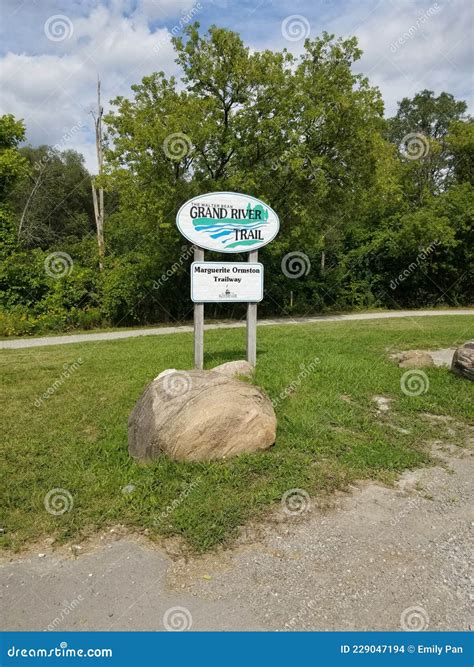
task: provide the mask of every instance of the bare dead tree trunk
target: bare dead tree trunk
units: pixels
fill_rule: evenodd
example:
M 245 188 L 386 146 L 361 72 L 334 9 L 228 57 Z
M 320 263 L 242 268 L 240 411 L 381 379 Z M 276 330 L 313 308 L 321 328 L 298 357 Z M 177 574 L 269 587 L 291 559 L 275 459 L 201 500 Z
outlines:
M 320 269 L 322 276 L 325 272 L 326 257 L 325 246 L 325 236 L 323 236 L 322 239 L 323 248 L 321 252 Z
M 97 188 L 93 179 L 92 182 L 92 194 L 97 234 L 99 262 L 99 270 L 103 272 L 104 264 L 105 249 L 104 234 L 104 194 L 102 184 Z M 103 108 L 101 105 L 101 83 L 98 77 L 97 84 L 97 112 L 91 111 L 94 120 L 97 158 L 98 166 L 98 174 L 100 178 L 103 173 L 103 147 L 102 126 Z
M 34 198 L 35 195 L 41 184 L 44 171 L 46 167 L 46 162 L 41 167 L 39 171 L 38 176 L 28 197 L 22 212 L 18 229 L 18 234 L 17 238 L 20 240 L 22 233 L 27 214 L 30 204 Z

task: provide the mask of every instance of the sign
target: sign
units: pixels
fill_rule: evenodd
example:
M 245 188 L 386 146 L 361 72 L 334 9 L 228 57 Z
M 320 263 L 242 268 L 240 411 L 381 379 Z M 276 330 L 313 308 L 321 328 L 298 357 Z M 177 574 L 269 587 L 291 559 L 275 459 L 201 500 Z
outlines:
M 231 303 L 244 302 L 255 303 L 261 301 L 263 297 L 263 280 L 264 268 L 261 263 L 243 262 L 236 263 L 224 262 L 194 262 L 191 266 L 191 299 L 197 303 L 226 302 Z
M 186 202 L 178 211 L 176 220 L 177 226 L 183 236 L 192 243 L 201 248 L 222 253 L 234 253 L 254 251 L 264 246 L 273 240 L 279 231 L 279 218 L 272 208 L 260 200 L 248 195 L 231 192 L 215 192 L 197 196 Z

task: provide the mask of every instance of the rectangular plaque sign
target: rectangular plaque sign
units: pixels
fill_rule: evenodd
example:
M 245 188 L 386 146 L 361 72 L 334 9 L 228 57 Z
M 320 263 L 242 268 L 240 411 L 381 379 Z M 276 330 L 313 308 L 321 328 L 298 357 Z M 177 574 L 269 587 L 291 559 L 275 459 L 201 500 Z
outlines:
M 263 299 L 263 278 L 264 268 L 261 263 L 243 262 L 207 262 L 194 262 L 191 266 L 191 297 L 193 302 L 198 303 L 228 302 L 233 303 L 240 302 L 257 303 Z

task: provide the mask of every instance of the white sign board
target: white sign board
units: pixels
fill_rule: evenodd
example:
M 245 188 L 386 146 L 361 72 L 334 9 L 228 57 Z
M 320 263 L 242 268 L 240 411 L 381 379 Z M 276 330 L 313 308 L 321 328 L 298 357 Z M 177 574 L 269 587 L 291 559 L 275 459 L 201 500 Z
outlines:
M 198 247 L 222 253 L 234 253 L 254 251 L 272 241 L 279 231 L 279 220 L 277 214 L 264 202 L 251 196 L 233 192 L 215 192 L 198 196 L 186 202 L 178 211 L 176 220 L 177 226 L 183 236 Z
M 234 263 L 226 262 L 194 262 L 191 266 L 191 297 L 194 303 L 205 303 L 226 302 L 231 303 L 244 302 L 255 303 L 261 301 L 263 297 L 263 278 L 264 268 L 261 263 L 243 262 Z

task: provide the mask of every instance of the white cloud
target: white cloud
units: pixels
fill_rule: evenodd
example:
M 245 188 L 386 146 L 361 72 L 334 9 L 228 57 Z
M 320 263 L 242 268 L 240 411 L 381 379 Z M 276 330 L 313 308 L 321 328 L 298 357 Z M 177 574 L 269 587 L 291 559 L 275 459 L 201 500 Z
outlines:
M 161 21 L 169 17 L 178 16 L 181 12 L 184 13 L 188 10 L 195 4 L 194 0 L 141 0 L 137 4 L 135 15 L 139 15 L 147 17 L 151 21 Z
M 89 168 L 95 169 L 92 120 L 89 111 L 94 103 L 97 74 L 101 76 L 104 105 L 119 94 L 129 95 L 131 85 L 153 71 L 163 70 L 169 75 L 178 73 L 168 31 L 198 3 L 194 0 L 2 0 L 0 35 L 5 53 L 0 59 L 1 113 L 11 113 L 25 119 L 29 141 L 34 145 L 45 143 L 56 144 L 71 127 L 80 127 L 67 144 L 85 154 Z M 472 50 L 469 29 L 472 24 L 472 8 L 470 0 L 426 0 L 425 4 L 411 0 L 361 0 L 357 3 L 346 0 L 301 0 L 296 4 L 287 0 L 202 0 L 196 18 L 206 24 L 214 22 L 242 33 L 244 40 L 256 49 L 286 47 L 296 53 L 301 51 L 303 43 L 286 41 L 281 34 L 281 21 L 291 14 L 301 14 L 309 20 L 312 38 L 325 30 L 340 35 L 356 35 L 365 54 L 355 68 L 369 76 L 370 81 L 381 88 L 388 115 L 395 111 L 397 101 L 424 88 L 432 89 L 437 93 L 445 90 L 462 99 L 468 98 L 472 75 Z M 63 40 L 48 39 L 44 29 L 45 23 L 54 15 L 65 15 L 72 26 Z M 429 12 L 437 4 L 438 10 Z
M 31 55 L 8 52 L 0 61 L 0 82 L 3 90 L 0 113 L 12 113 L 26 121 L 28 140 L 34 145 L 41 143 L 56 143 L 71 127 L 81 125 L 84 129 L 72 138 L 69 144 L 85 154 L 89 168 L 95 169 L 92 126 L 90 110 L 95 103 L 96 80 L 99 73 L 102 81 L 103 101 L 106 108 L 108 100 L 120 94 L 129 94 L 131 85 L 147 74 L 162 69 L 169 73 L 176 69 L 174 62 L 175 55 L 170 40 L 168 31 L 164 27 L 151 32 L 147 19 L 135 10 L 129 19 L 116 9 L 119 5 L 123 10 L 124 2 L 118 2 L 111 7 L 100 6 L 92 9 L 88 15 L 74 19 L 72 35 L 58 43 L 58 53 Z
M 278 12 L 270 18 L 266 6 L 254 14 L 247 30 L 253 48 L 287 49 L 298 55 L 303 49 L 303 40 L 295 42 L 285 40 L 281 34 L 282 21 L 290 15 L 299 14 L 309 21 L 312 40 L 324 31 L 339 36 L 356 36 L 364 53 L 362 59 L 356 63 L 354 69 L 368 76 L 372 84 L 380 87 L 385 102 L 386 114 L 391 116 L 396 110 L 397 102 L 406 96 L 412 96 L 426 87 L 438 94 L 443 91 L 450 92 L 457 98 L 466 100 L 472 110 L 472 54 L 473 8 L 472 0 L 362 0 L 355 2 L 348 0 L 302 0 L 294 5 L 286 0 L 273 3 Z M 244 29 L 243 20 L 239 29 Z M 236 23 L 240 20 L 234 15 Z
M 355 68 L 369 77 L 371 83 L 380 87 L 385 101 L 387 115 L 392 115 L 396 110 L 397 102 L 404 97 L 410 97 L 426 87 L 438 94 L 443 91 L 450 92 L 458 98 L 469 101 L 470 90 L 469 75 L 472 71 L 472 45 L 469 28 L 472 24 L 472 6 L 470 0 L 430 0 L 422 5 L 408 0 L 397 0 L 390 2 L 375 2 L 371 11 L 351 25 L 347 18 L 342 17 L 334 22 L 330 29 L 342 34 L 356 34 L 364 54 Z

